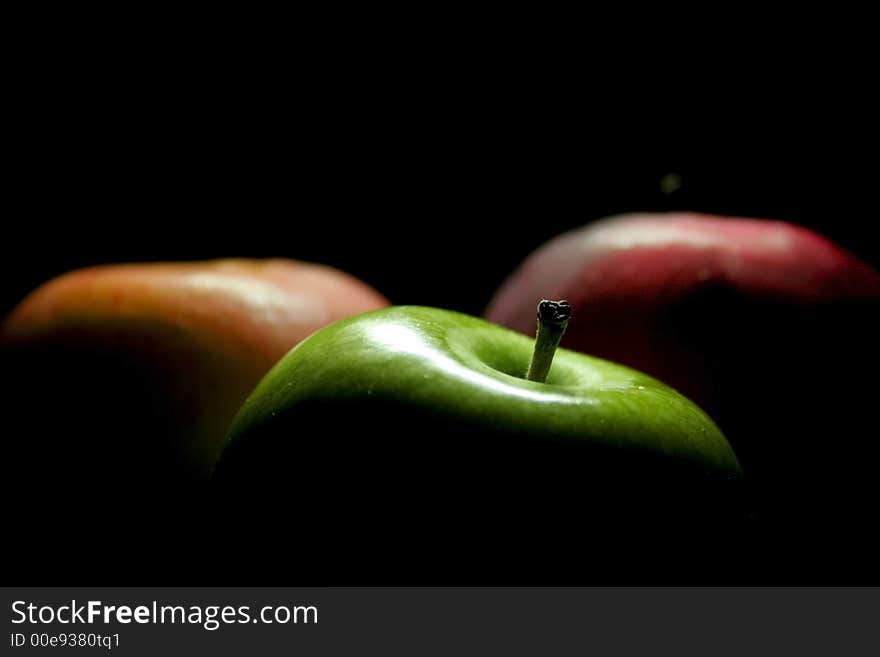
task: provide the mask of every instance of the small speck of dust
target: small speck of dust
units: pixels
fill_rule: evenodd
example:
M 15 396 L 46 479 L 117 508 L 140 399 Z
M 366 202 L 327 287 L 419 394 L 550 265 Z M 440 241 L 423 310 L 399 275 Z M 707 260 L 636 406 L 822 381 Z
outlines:
M 664 195 L 669 195 L 681 188 L 683 184 L 681 176 L 676 173 L 668 173 L 661 178 L 659 184 L 660 190 Z

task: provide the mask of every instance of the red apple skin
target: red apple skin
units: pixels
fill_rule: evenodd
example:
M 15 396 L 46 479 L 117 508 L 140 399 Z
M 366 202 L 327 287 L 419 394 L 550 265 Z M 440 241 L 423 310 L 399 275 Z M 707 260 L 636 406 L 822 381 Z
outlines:
M 529 334 L 535 331 L 535 306 L 540 298 L 569 299 L 574 313 L 562 346 L 617 361 L 654 375 L 697 402 L 715 419 L 735 449 L 752 492 L 754 525 L 761 530 L 763 559 L 748 568 L 775 581 L 810 581 L 813 573 L 822 572 L 821 581 L 858 581 L 871 572 L 880 577 L 876 562 L 877 543 L 872 522 L 879 496 L 876 473 L 880 450 L 876 436 L 876 376 L 880 369 L 880 274 L 866 263 L 813 231 L 778 221 L 671 213 L 622 215 L 605 219 L 555 238 L 530 255 L 499 289 L 485 313 L 488 319 Z
M 18 364 L 17 379 L 5 383 L 12 389 L 28 383 L 28 396 L 43 408 L 29 411 L 50 419 L 61 400 L 68 416 L 71 440 L 87 440 L 82 434 L 115 435 L 118 442 L 137 434 L 137 440 L 163 442 L 162 457 L 182 476 L 206 477 L 219 454 L 226 428 L 251 389 L 282 355 L 311 333 L 338 319 L 386 306 L 388 301 L 364 283 L 334 268 L 296 261 L 231 259 L 202 262 L 107 265 L 72 271 L 46 283 L 23 300 L 3 323 L 0 338 L 5 354 Z M 149 463 L 152 445 L 137 446 L 138 455 Z M 126 421 L 113 408 L 125 407 L 129 426 L 112 426 L 111 422 Z M 131 463 L 114 463 L 121 470 L 138 467 Z M 168 476 L 161 462 L 156 477 Z M 149 437 L 148 428 L 164 435 Z
M 785 222 L 684 213 L 618 215 L 559 236 L 533 252 L 499 289 L 485 313 L 488 319 L 530 335 L 535 329 L 535 307 L 540 298 L 567 299 L 575 311 L 563 346 L 624 363 L 660 378 L 712 411 L 714 395 L 706 361 L 707 356 L 668 325 L 671 314 L 708 293 L 720 291 L 735 299 L 752 301 L 759 307 L 787 306 L 808 309 L 850 302 L 861 303 L 880 299 L 880 274 L 867 264 L 817 233 Z

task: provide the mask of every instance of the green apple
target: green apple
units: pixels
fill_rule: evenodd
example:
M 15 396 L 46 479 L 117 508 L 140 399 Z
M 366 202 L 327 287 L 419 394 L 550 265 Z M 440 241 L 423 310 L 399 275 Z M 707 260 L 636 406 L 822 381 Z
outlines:
M 531 437 L 536 441 L 560 440 L 656 455 L 678 465 L 690 465 L 708 473 L 737 474 L 740 469 L 731 447 L 711 419 L 695 405 L 663 383 L 627 367 L 569 350 L 558 350 L 548 380 L 542 384 L 524 378 L 535 341 L 478 318 L 435 308 L 398 306 L 346 319 L 320 331 L 289 352 L 261 381 L 236 417 L 227 441 L 227 458 L 252 439 L 252 434 L 268 432 L 295 443 L 300 437 L 300 407 L 326 406 L 328 411 L 354 403 L 396 404 L 410 414 L 413 410 L 494 432 Z M 408 425 L 408 430 L 417 436 L 419 425 Z M 394 424 L 393 416 L 382 424 Z M 328 414 L 330 428 L 335 418 Z
M 441 309 L 399 306 L 362 314 L 323 328 L 288 353 L 260 382 L 234 420 L 215 475 L 232 535 L 245 536 L 250 546 L 276 544 L 293 531 L 298 546 L 310 545 L 310 564 L 319 559 L 335 573 L 343 562 L 359 574 L 372 563 L 392 567 L 405 557 L 394 552 L 404 544 L 407 557 L 452 554 L 464 542 L 485 556 L 504 554 L 506 560 L 541 553 L 589 527 L 621 538 L 668 527 L 671 520 L 713 524 L 723 511 L 716 493 L 741 477 L 737 458 L 722 433 L 700 408 L 661 382 L 627 367 L 567 350 L 557 350 L 545 382 L 526 379 L 536 340 L 477 318 Z

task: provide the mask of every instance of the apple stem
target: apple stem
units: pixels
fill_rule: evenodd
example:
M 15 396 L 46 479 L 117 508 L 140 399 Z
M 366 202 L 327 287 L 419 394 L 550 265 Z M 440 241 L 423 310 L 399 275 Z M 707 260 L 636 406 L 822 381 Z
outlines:
M 540 301 L 537 307 L 537 329 L 534 350 L 526 375 L 527 380 L 543 383 L 548 376 L 556 350 L 566 329 L 572 313 L 570 304 L 566 300 L 552 301 L 544 299 Z

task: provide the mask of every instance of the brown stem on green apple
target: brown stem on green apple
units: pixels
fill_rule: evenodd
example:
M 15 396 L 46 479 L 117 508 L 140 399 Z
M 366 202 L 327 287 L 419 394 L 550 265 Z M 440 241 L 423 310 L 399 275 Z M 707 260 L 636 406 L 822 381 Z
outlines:
M 550 370 L 555 352 L 566 329 L 572 312 L 570 304 L 564 300 L 557 301 L 541 300 L 537 308 L 537 329 L 534 350 L 526 375 L 527 380 L 539 382 L 545 382 Z

